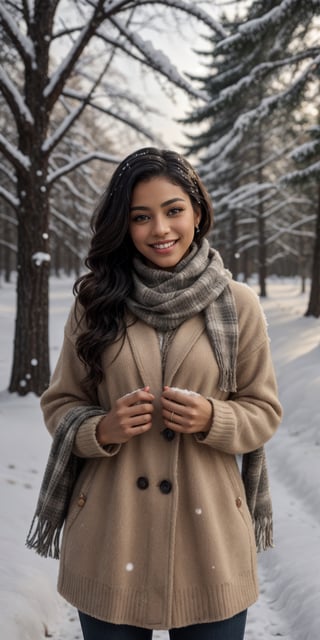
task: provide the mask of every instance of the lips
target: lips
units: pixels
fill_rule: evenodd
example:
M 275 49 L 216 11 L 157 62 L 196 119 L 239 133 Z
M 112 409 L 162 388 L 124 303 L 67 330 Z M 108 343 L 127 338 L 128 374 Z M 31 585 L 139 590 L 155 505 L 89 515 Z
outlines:
M 171 240 L 173 241 L 169 241 L 160 243 L 156 243 L 151 245 L 154 249 L 162 250 L 164 249 L 168 249 L 172 247 L 176 244 L 177 240 Z

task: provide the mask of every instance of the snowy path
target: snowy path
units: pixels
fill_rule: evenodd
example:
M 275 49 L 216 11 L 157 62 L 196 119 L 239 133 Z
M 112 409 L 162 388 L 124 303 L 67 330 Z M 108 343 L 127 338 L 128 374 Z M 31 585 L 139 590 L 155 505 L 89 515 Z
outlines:
M 267 446 L 269 469 L 275 516 L 275 549 L 259 556 L 261 595 L 258 602 L 249 609 L 246 640 L 318 640 L 320 636 L 320 463 L 320 320 L 302 317 L 306 306 L 306 297 L 300 295 L 298 282 L 270 280 L 269 289 L 270 297 L 264 304 L 270 327 L 271 344 L 284 411 L 284 419 L 278 433 Z M 24 541 L 34 508 L 51 439 L 43 428 L 37 397 L 18 398 L 1 390 L 0 405 L 2 444 L 0 451 L 0 482 L 2 523 L 0 533 L 0 615 L 1 635 L 9 640 L 43 640 L 45 632 L 55 640 L 82 640 L 76 611 L 57 597 L 55 590 L 57 562 L 42 559 L 24 548 Z M 11 360 L 14 308 L 14 286 L 0 288 L 0 389 L 5 389 L 8 381 L 8 364 Z M 52 365 L 57 357 L 62 339 L 63 323 L 70 305 L 71 281 L 53 281 L 51 299 L 51 343 Z M 168 640 L 168 632 L 154 632 L 152 640 Z

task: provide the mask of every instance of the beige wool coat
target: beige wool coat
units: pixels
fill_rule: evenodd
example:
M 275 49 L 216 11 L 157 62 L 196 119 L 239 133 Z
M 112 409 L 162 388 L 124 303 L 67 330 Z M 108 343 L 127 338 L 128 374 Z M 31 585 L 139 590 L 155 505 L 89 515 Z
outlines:
M 152 430 L 121 445 L 110 445 L 106 450 L 99 446 L 95 434 L 98 417 L 82 423 L 76 436 L 75 453 L 87 459 L 75 487 L 64 529 L 59 572 L 58 589 L 62 596 L 80 610 L 102 620 L 156 629 L 165 629 L 228 618 L 245 609 L 258 598 L 255 538 L 235 455 L 257 449 L 272 436 L 279 422 L 281 413 L 265 322 L 257 296 L 245 285 L 232 282 L 239 320 L 239 350 L 237 366 L 237 393 L 228 394 L 218 389 L 218 367 L 206 333 L 203 315 L 198 315 L 183 323 L 175 334 L 163 373 L 157 332 L 139 320 L 129 327 L 121 353 L 118 344 L 108 348 L 103 357 L 104 379 L 94 395 L 83 393 L 80 385 L 84 370 L 75 353 L 75 324 L 72 311 L 66 325 L 63 347 L 49 388 L 43 395 L 41 403 L 47 427 L 52 434 L 63 416 L 73 407 L 98 403 L 107 411 L 120 396 L 148 384 L 156 399 Z M 210 399 L 214 408 L 213 424 L 205 439 L 192 435 L 167 434 L 161 417 L 160 398 L 163 384 L 195 391 Z

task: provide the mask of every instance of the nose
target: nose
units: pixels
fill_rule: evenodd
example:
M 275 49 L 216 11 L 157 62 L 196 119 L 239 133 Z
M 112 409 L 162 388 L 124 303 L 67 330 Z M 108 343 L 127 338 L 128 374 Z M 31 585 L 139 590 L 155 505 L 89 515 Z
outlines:
M 162 213 L 154 217 L 153 221 L 152 232 L 154 236 L 161 237 L 169 233 L 170 229 L 169 221 L 166 215 L 163 215 Z

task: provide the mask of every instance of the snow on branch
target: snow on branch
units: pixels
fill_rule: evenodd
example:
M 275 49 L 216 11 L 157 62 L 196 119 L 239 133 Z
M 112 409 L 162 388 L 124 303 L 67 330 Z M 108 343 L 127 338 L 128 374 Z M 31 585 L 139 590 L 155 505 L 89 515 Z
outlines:
M 285 175 L 280 179 L 280 183 L 298 182 L 302 182 L 309 179 L 312 180 L 319 178 L 320 174 L 320 161 L 317 161 L 304 169 L 298 170 Z
M 1 197 L 11 206 L 15 209 L 18 207 L 20 202 L 18 198 L 17 198 L 6 189 L 0 185 L 0 197 Z
M 226 203 L 232 201 L 233 204 L 237 205 L 248 198 L 259 195 L 266 190 L 273 189 L 273 190 L 277 188 L 275 184 L 271 182 L 258 183 L 256 182 L 250 182 L 239 187 L 226 196 L 224 200 Z
M 307 50 L 285 58 L 275 61 L 263 62 L 255 66 L 248 74 L 232 85 L 220 91 L 218 97 L 207 105 L 204 109 L 219 110 L 225 102 L 232 103 L 240 93 L 240 96 L 259 80 L 269 73 L 274 71 L 279 68 L 294 64 L 300 61 L 311 57 L 313 62 L 315 51 L 313 50 Z M 220 75 L 216 75 L 215 80 L 220 79 Z M 319 53 L 319 49 L 317 49 L 317 53 Z M 201 108 L 198 112 L 201 113 Z
M 7 213 L 1 213 L 0 211 L 0 218 L 4 220 L 10 224 L 17 227 L 18 226 L 18 222 L 16 218 L 13 217 L 6 214 Z
M 60 125 L 56 129 L 52 135 L 46 139 L 42 146 L 42 153 L 48 154 L 55 147 L 75 121 L 80 115 L 84 108 L 84 103 L 82 102 L 79 106 L 66 116 Z
M 0 245 L 4 246 L 4 247 L 8 248 L 14 252 L 17 253 L 17 247 L 14 245 L 4 240 L 0 239 Z
M 0 171 L 14 184 L 18 183 L 17 182 L 17 179 L 15 174 L 7 167 L 4 164 L 0 163 Z
M 21 57 L 25 62 L 31 60 L 35 65 L 35 55 L 33 43 L 31 39 L 26 35 L 22 34 L 16 22 L 10 14 L 3 5 L 2 1 L 0 4 L 0 24 L 2 24 L 3 28 L 15 46 Z
M 278 150 L 273 151 L 262 161 L 245 169 L 238 174 L 238 179 L 240 180 L 257 172 L 257 170 L 261 169 L 266 167 L 276 160 L 284 156 L 292 147 L 295 143 L 293 140 L 284 147 Z
M 137 107 L 141 111 L 145 112 L 145 107 L 139 99 L 130 92 L 126 86 L 122 89 L 118 86 L 116 87 L 105 81 L 100 85 L 105 92 L 103 97 L 111 97 L 115 99 L 120 99 L 129 102 Z M 81 92 L 66 87 L 62 92 L 62 95 L 69 98 L 76 99 L 82 101 L 85 99 L 85 94 Z M 158 113 L 155 109 L 153 112 Z
M 74 123 L 79 117 L 89 103 L 93 95 L 95 90 L 100 83 L 109 65 L 109 61 L 107 61 L 103 67 L 102 71 L 99 74 L 95 80 L 92 80 L 92 85 L 90 89 L 86 94 L 78 107 L 71 111 L 57 128 L 52 136 L 45 141 L 42 147 L 43 152 L 48 153 L 55 147 Z
M 82 52 L 94 34 L 99 25 L 106 18 L 102 10 L 103 4 L 100 0 L 96 5 L 90 19 L 87 23 L 81 30 L 77 39 L 74 43 L 69 52 L 62 61 L 56 70 L 52 75 L 44 90 L 44 98 L 46 98 L 50 106 L 52 106 L 62 90 L 65 83 L 75 66 Z M 108 9 L 111 10 L 111 5 L 116 7 L 119 3 L 117 2 L 110 2 Z
M 52 184 L 62 176 L 66 175 L 74 170 L 78 167 L 91 161 L 95 159 L 114 164 L 120 164 L 121 159 L 116 157 L 109 154 L 105 154 L 100 152 L 90 152 L 79 158 L 76 158 L 63 166 L 54 171 L 49 172 L 47 180 L 47 184 L 50 185 Z
M 314 222 L 316 215 L 310 215 L 303 218 L 295 222 L 288 226 L 284 227 L 279 227 L 276 232 L 268 237 L 268 243 L 272 242 L 282 235 L 284 234 L 295 235 L 301 236 L 301 235 L 314 238 L 314 233 L 305 231 L 306 232 L 296 231 L 300 227 L 311 222 Z
M 266 12 L 260 17 L 249 20 L 239 26 L 237 33 L 226 38 L 216 45 L 216 52 L 222 52 L 234 47 L 235 44 L 244 39 L 251 41 L 255 41 L 259 38 L 269 29 L 284 22 L 290 15 L 294 14 L 296 8 L 301 8 L 301 0 L 282 0 L 279 5 Z
M 51 206 L 51 213 L 53 217 L 60 221 L 66 226 L 77 233 L 78 236 L 82 237 L 87 238 L 87 232 L 83 231 L 79 225 L 65 216 L 65 215 L 60 212 L 53 206 Z
M 292 151 L 290 155 L 291 158 L 298 162 L 304 161 L 315 154 L 320 148 L 320 138 L 307 142 L 301 145 Z
M 273 256 L 268 256 L 266 261 L 268 266 L 273 264 L 275 262 L 280 259 L 286 258 L 288 255 L 292 255 L 296 257 L 300 257 L 300 253 L 298 250 L 294 249 L 286 244 L 280 243 L 283 248 L 283 251 L 279 250 L 277 253 L 272 255 Z
M 265 118 L 279 105 L 286 102 L 291 98 L 293 94 L 298 93 L 307 81 L 309 76 L 320 66 L 320 54 L 311 62 L 306 66 L 302 72 L 290 86 L 283 91 L 265 98 L 253 109 L 242 114 L 237 118 L 232 129 L 225 135 L 221 137 L 218 141 L 209 146 L 205 160 L 207 160 L 207 171 L 211 168 L 210 164 L 210 160 L 221 154 L 225 156 L 230 155 L 238 146 L 242 141 L 244 136 L 254 122 L 262 121 Z
M 115 109 L 109 108 L 105 106 L 99 105 L 92 101 L 88 101 L 88 106 L 107 115 L 109 115 L 113 118 L 122 122 L 147 138 L 152 141 L 156 141 L 160 143 L 155 136 L 153 132 L 142 124 L 141 120 L 137 120 L 131 117 L 130 114 L 123 110 L 118 107 Z M 69 96 L 74 99 L 83 100 L 82 94 L 78 94 L 77 92 L 71 91 Z M 67 90 L 62 93 L 67 96 L 69 95 L 69 90 Z M 144 113 L 146 110 L 145 106 Z
M 123 110 L 121 111 L 119 107 L 115 110 L 92 103 L 89 105 L 96 110 L 106 114 L 121 122 L 122 122 L 147 138 L 152 141 L 155 141 L 161 143 L 156 137 L 153 132 L 142 124 L 141 121 L 132 118 L 128 113 Z
M 7 102 L 16 120 L 20 120 L 23 119 L 32 125 L 34 122 L 32 115 L 25 102 L 23 97 L 15 85 L 11 80 L 4 69 L 0 67 L 0 87 Z
M 159 72 L 172 82 L 172 83 L 186 91 L 188 94 L 206 101 L 208 100 L 208 96 L 205 92 L 195 90 L 187 80 L 180 74 L 175 66 L 171 62 L 167 55 L 162 52 L 161 50 L 155 49 L 151 41 L 145 41 L 136 33 L 130 32 L 121 20 L 114 18 L 110 18 L 110 20 L 114 26 L 118 29 L 121 35 L 125 36 L 128 41 L 142 54 L 149 64 L 150 67 Z
M 0 133 L 0 149 L 5 157 L 17 168 L 24 171 L 29 169 L 30 165 L 30 158 L 24 155 L 16 146 L 12 144 Z
M 79 190 L 72 180 L 66 176 L 62 176 L 57 185 L 58 186 L 67 189 L 77 200 L 82 202 L 86 205 L 92 206 L 92 198 L 81 192 Z M 96 192 L 97 196 L 100 192 L 97 188 Z
M 161 111 L 157 108 L 146 104 L 145 97 L 141 100 L 129 90 L 126 79 L 121 83 L 121 79 L 117 78 L 117 85 L 112 84 L 105 79 L 98 85 L 101 92 L 101 97 L 106 97 L 127 102 L 134 106 L 144 114 L 147 112 L 152 114 L 161 115 Z M 62 92 L 63 96 L 81 100 L 85 100 L 85 93 L 77 91 L 71 88 L 66 87 Z M 81 69 L 81 77 L 89 81 L 93 79 Z M 100 96 L 96 93 L 94 98 L 99 98 Z
M 193 16 L 205 24 L 223 38 L 226 38 L 228 34 L 227 33 L 219 22 L 217 21 L 204 10 L 200 6 L 199 8 L 199 3 L 189 3 L 182 0 L 143 0 L 139 4 L 139 6 L 149 4 L 157 5 L 162 4 L 168 7 L 177 9 L 187 13 L 188 14 Z

